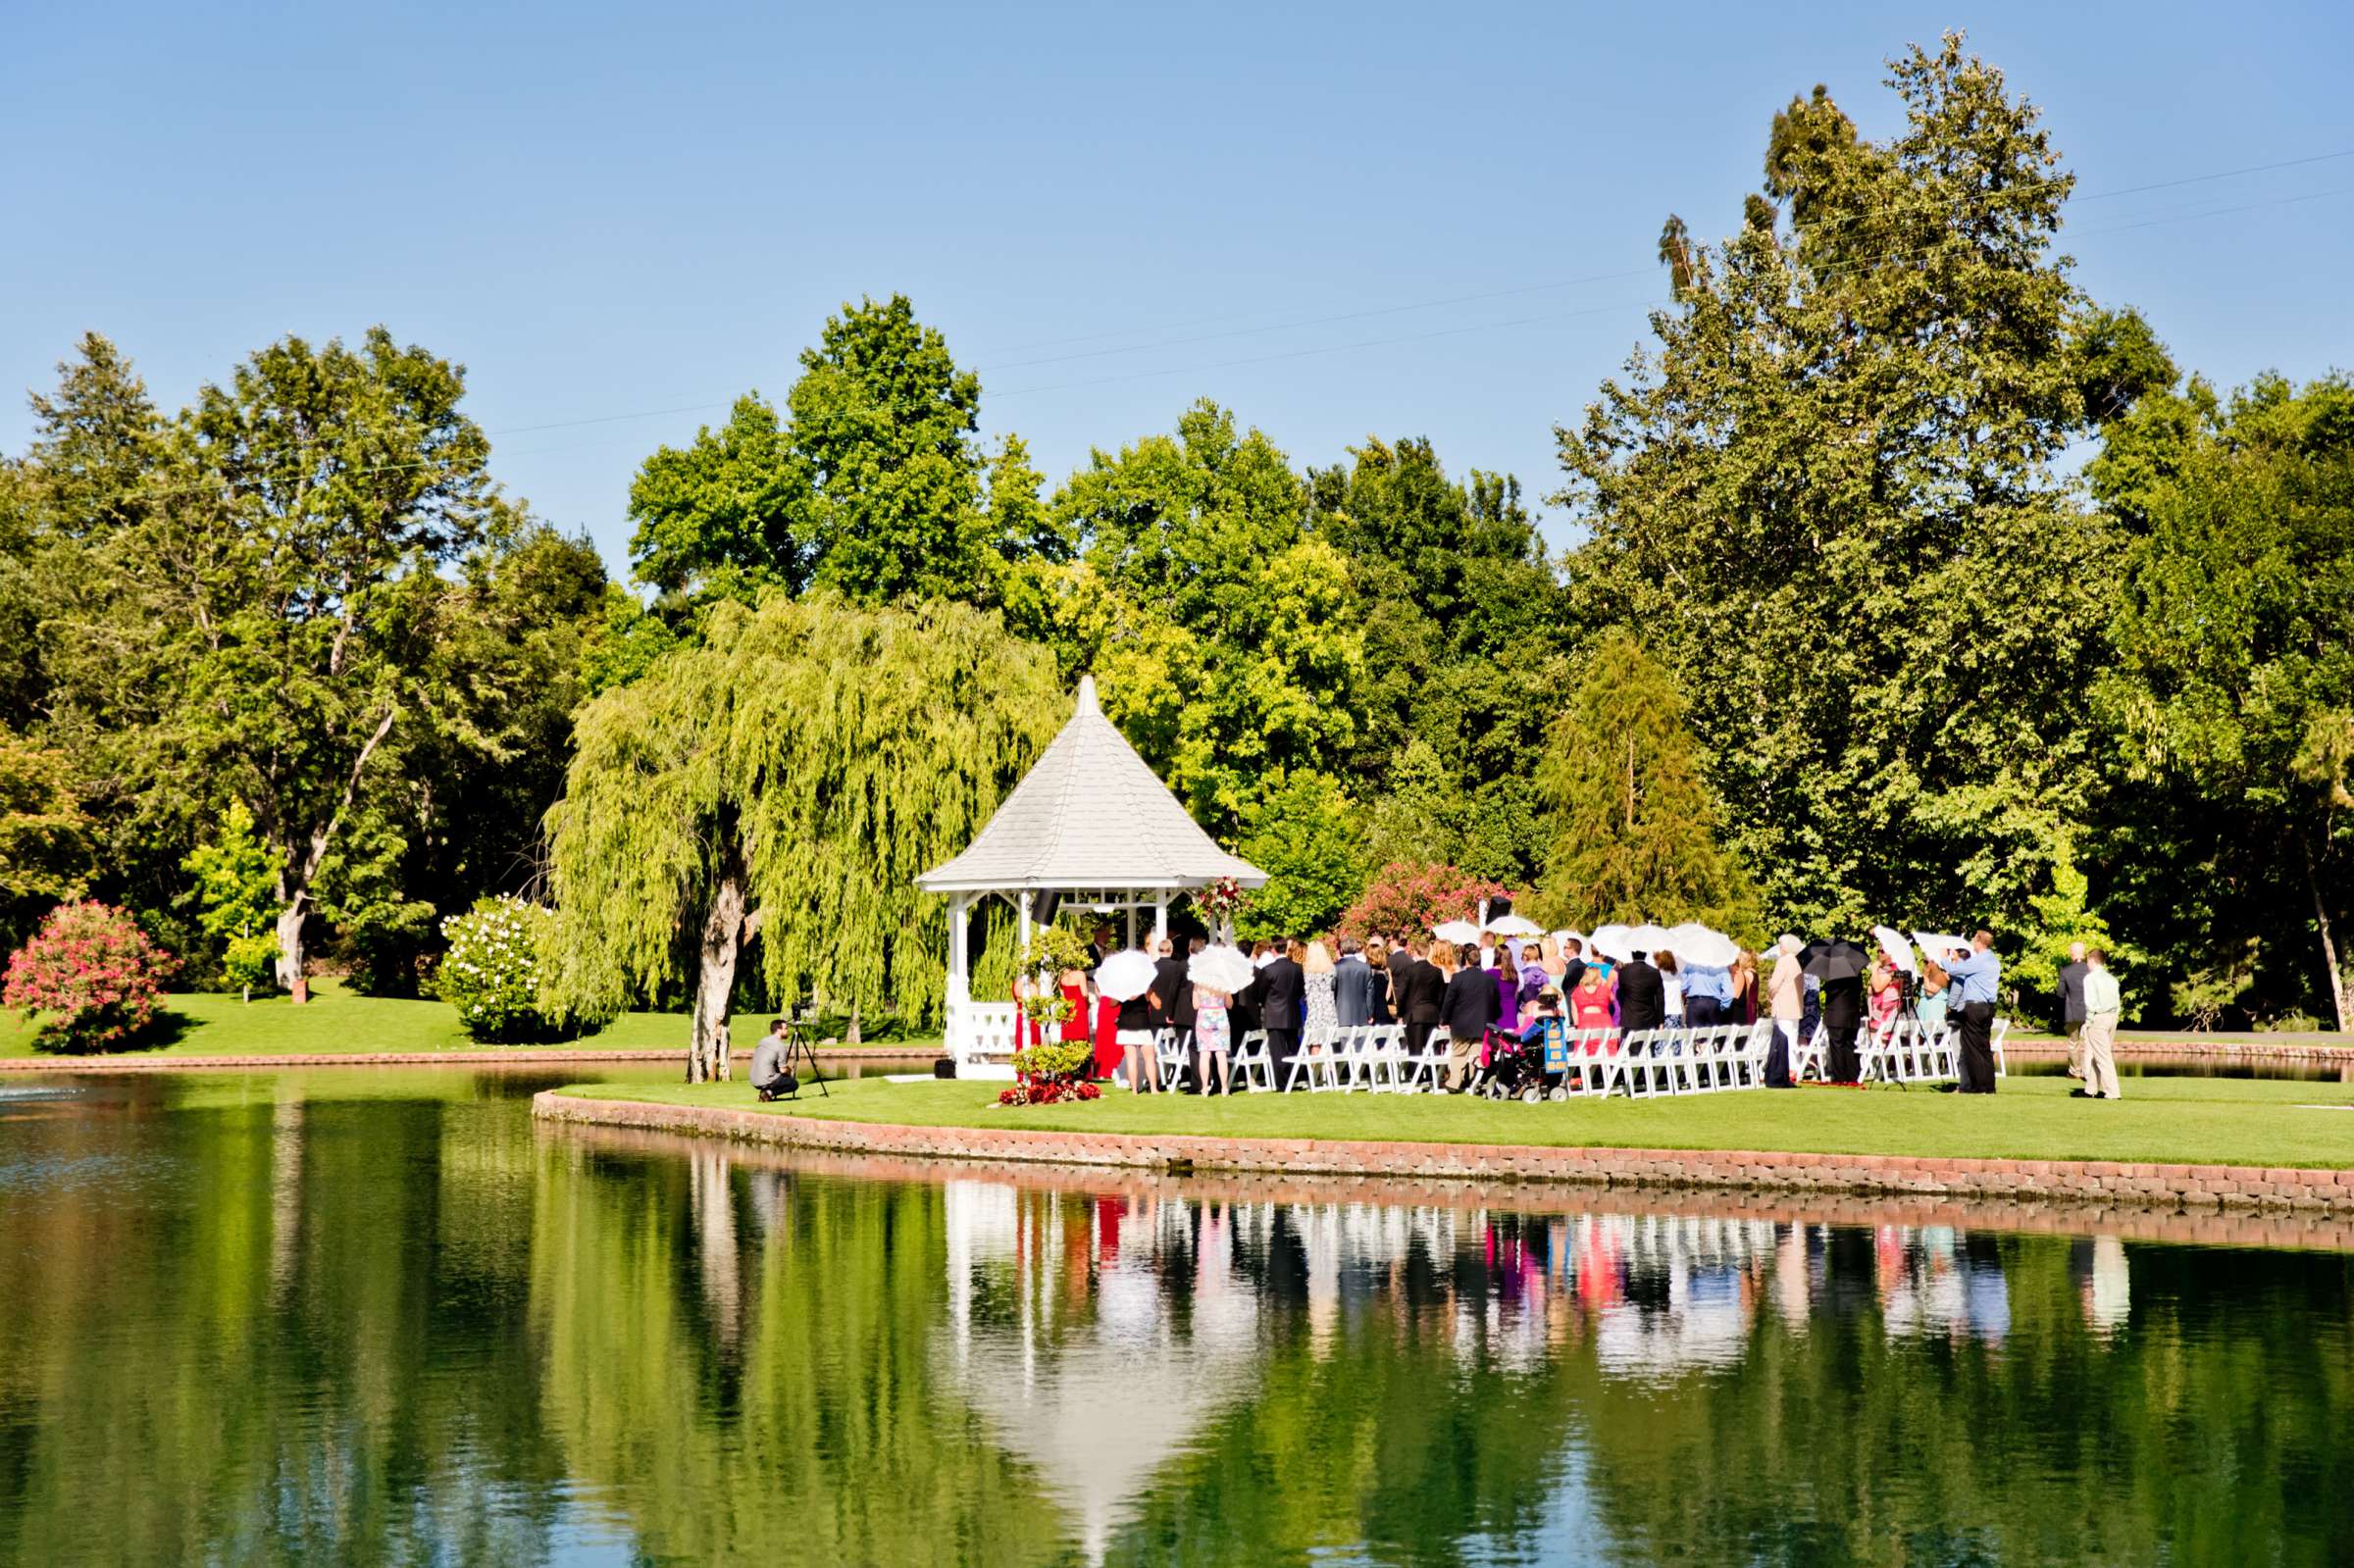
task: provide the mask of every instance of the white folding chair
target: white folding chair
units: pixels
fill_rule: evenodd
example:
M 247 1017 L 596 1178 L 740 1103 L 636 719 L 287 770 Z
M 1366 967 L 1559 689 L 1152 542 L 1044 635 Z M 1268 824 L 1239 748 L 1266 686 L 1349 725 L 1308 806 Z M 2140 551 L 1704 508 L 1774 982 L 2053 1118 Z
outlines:
M 1448 1065 L 1451 1037 L 1447 1029 L 1442 1026 L 1433 1028 L 1421 1051 L 1405 1050 L 1402 1056 L 1407 1076 L 1401 1091 L 1407 1092 L 1423 1091 L 1436 1092 L 1443 1087 Z
M 1175 1028 L 1161 1028 L 1155 1035 L 1155 1052 L 1158 1086 L 1164 1092 L 1174 1092 L 1183 1082 L 1191 1064 L 1190 1034 L 1182 1036 Z
M 1318 1083 L 1319 1071 L 1331 1051 L 1331 1038 L 1325 1034 L 1304 1032 L 1291 1058 L 1283 1087 L 1286 1092 L 1300 1089 L 1304 1077 L 1310 1091 L 1327 1086 Z
M 1401 1047 L 1403 1025 L 1364 1025 L 1356 1049 L 1348 1063 L 1351 1073 L 1350 1087 L 1376 1092 L 1395 1087 L 1402 1054 Z
M 1875 1028 L 1867 1028 L 1858 1038 L 1859 1083 L 1890 1082 L 1895 1038 L 1904 1026 L 1903 1019 L 1892 1017 L 1885 1025 Z
M 1619 1055 L 1619 1077 L 1631 1098 L 1644 1098 L 1674 1090 L 1672 1070 L 1662 1051 L 1664 1032 L 1660 1030 L 1645 1030 L 1624 1035 Z
M 1762 1087 L 1766 1080 L 1766 1065 L 1776 1036 L 1776 1027 L 1770 1019 L 1761 1019 L 1748 1027 L 1745 1037 L 1741 1039 L 1735 1065 L 1737 1087 Z
M 1258 1029 L 1245 1032 L 1229 1065 L 1232 1077 L 1240 1079 L 1247 1088 L 1271 1091 L 1274 1087 L 1274 1069 L 1269 1052 L 1266 1030 Z
M 1361 1049 L 1365 1026 L 1344 1026 L 1323 1041 L 1321 1051 L 1311 1064 L 1309 1086 L 1310 1091 L 1331 1090 L 1346 1092 L 1353 1087 L 1356 1052 Z
M 1999 1016 L 1993 1021 L 1990 1033 L 1990 1049 L 1994 1064 L 1995 1077 L 2007 1077 L 2007 1066 L 2005 1057 L 2004 1044 L 2010 1022 L 2008 1018 Z
M 1818 1022 L 1813 1036 L 1793 1050 L 1790 1068 L 1793 1083 L 1804 1083 L 1811 1073 L 1817 1080 L 1826 1080 L 1828 1039 L 1826 1027 Z

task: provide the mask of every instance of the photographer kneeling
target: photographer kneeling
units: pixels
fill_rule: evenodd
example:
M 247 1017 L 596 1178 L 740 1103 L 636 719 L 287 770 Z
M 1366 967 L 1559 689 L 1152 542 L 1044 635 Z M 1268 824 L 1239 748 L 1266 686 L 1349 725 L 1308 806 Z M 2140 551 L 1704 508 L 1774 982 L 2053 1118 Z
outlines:
M 763 1037 L 753 1052 L 749 1076 L 761 1101 L 765 1102 L 795 1093 L 799 1086 L 796 1076 L 786 1068 L 788 1024 L 784 1018 L 773 1019 L 769 1034 Z

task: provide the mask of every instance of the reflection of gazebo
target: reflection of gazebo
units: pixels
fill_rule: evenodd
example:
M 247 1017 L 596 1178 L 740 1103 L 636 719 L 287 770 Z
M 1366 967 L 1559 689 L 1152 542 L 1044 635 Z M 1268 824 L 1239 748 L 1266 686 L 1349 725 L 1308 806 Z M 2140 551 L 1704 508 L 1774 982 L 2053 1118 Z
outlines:
M 975 901 L 993 895 L 1003 897 L 1017 911 L 1019 940 L 1027 943 L 1034 919 L 1051 919 L 1057 908 L 1078 903 L 1099 914 L 1125 913 L 1128 938 L 1135 938 L 1138 911 L 1151 909 L 1155 936 L 1164 931 L 1171 896 L 1230 877 L 1247 888 L 1264 885 L 1264 874 L 1216 846 L 1101 712 L 1091 676 L 1081 678 L 1074 715 L 975 839 L 960 855 L 917 878 L 918 887 L 949 897 L 950 931 L 947 1006 L 947 1048 L 964 1076 L 992 1076 L 988 1058 L 1009 1054 L 1015 1044 L 1014 1006 L 1010 999 L 974 1000 L 969 989 L 969 917 Z

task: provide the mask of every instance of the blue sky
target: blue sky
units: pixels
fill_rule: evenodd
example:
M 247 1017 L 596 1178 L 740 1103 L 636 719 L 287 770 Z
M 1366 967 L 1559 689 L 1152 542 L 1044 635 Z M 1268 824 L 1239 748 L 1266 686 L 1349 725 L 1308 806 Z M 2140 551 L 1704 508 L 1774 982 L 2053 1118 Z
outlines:
M 625 8 L 12 6 L 0 54 L 0 126 L 12 241 L 0 249 L 0 449 L 20 450 L 29 430 L 22 398 L 88 328 L 122 343 L 169 408 L 277 335 L 354 336 L 375 322 L 470 367 L 470 399 L 510 491 L 625 564 L 629 478 L 656 443 L 684 441 L 747 386 L 780 397 L 825 316 L 847 298 L 904 290 L 983 379 L 986 431 L 1020 430 L 1050 480 L 1215 396 L 1304 463 L 1328 464 L 1368 433 L 1432 436 L 1451 469 L 1510 470 L 1539 497 L 1558 484 L 1552 438 L 1634 348 L 1663 287 L 1652 246 L 1670 209 L 1712 239 L 1734 226 L 1775 108 L 1820 79 L 1871 134 L 1893 124 L 1882 57 L 1957 25 L 2042 107 L 2085 195 L 2354 150 L 2354 7 L 2339 5 L 1582 6 Z M 2183 363 L 2229 384 L 2270 367 L 2301 379 L 2354 363 L 2345 279 L 2354 226 L 2354 157 L 2075 203 L 2067 243 L 2096 299 L 2141 306 Z

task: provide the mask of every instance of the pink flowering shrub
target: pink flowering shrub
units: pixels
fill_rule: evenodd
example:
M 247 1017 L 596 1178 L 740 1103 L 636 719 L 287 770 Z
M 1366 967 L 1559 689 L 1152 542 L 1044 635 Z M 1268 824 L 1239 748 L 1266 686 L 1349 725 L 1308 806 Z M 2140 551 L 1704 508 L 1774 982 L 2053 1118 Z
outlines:
M 1434 926 L 1452 920 L 1476 920 L 1480 899 L 1504 896 L 1510 891 L 1504 885 L 1473 876 L 1452 865 L 1394 862 L 1377 873 L 1356 904 L 1340 918 L 1339 929 L 1343 935 L 1357 936 L 1406 935 L 1427 936 Z
M 95 901 L 76 901 L 55 907 L 26 945 L 10 957 L 0 1002 L 39 1018 L 41 1046 L 77 1052 L 96 1051 L 124 1043 L 151 1024 L 162 983 L 178 961 L 149 940 L 127 911 Z

